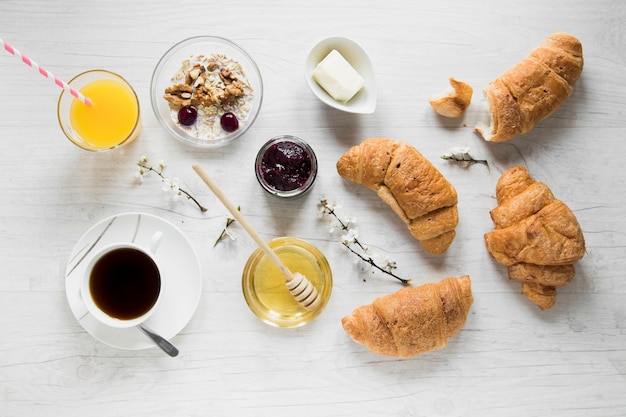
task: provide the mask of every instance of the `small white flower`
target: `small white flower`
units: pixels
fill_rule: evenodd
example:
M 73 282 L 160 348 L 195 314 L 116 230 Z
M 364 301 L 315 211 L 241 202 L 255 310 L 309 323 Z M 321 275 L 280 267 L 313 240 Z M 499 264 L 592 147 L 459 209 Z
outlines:
M 225 232 L 225 236 L 232 240 L 236 240 L 237 236 L 237 233 L 229 227 L 230 228 L 226 228 Z
M 459 147 L 458 145 L 451 148 L 445 153 L 440 157 L 445 160 L 450 160 L 458 163 L 462 166 L 466 168 L 476 163 L 483 164 L 489 168 L 488 162 L 485 160 L 477 160 L 472 157 L 469 152 L 470 152 L 469 146 L 465 145 Z
M 470 160 L 472 159 L 469 154 L 470 150 L 469 146 L 465 145 L 459 145 L 449 148 L 448 151 L 443 156 L 458 161 Z
M 140 169 L 136 170 L 134 175 L 138 183 L 143 183 L 144 177 L 144 171 L 142 168 L 138 168 Z
M 344 222 L 348 227 L 353 226 L 357 223 L 357 218 L 350 215 L 346 215 L 344 219 Z
M 387 271 L 390 272 L 395 269 L 397 268 L 397 266 L 396 261 L 395 261 L 387 256 L 389 255 L 384 255 L 380 261 L 381 267 L 382 268 Z
M 177 178 L 172 178 L 172 179 L 165 177 L 167 178 L 163 178 L 162 183 L 162 189 L 163 191 L 168 193 L 172 193 L 172 200 L 177 201 L 182 193 L 181 192 L 179 187 L 178 180 Z
M 158 165 L 160 170 L 162 171 L 164 168 L 166 164 L 164 160 L 161 160 Z
M 342 242 L 347 245 L 351 243 L 354 243 L 358 238 L 358 230 L 356 229 L 349 229 L 345 231 L 345 232 L 342 236 Z

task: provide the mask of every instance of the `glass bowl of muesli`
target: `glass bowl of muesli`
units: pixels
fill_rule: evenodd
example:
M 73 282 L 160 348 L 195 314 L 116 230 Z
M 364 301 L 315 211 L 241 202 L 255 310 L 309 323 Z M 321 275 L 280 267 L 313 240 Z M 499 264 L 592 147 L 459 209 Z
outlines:
M 181 41 L 169 49 L 158 62 L 153 74 L 151 84 L 151 103 L 157 119 L 167 132 L 183 143 L 200 148 L 212 148 L 226 145 L 244 134 L 254 122 L 260 110 L 263 96 L 263 87 L 261 75 L 256 64 L 249 54 L 236 44 L 224 38 L 213 36 L 198 36 Z

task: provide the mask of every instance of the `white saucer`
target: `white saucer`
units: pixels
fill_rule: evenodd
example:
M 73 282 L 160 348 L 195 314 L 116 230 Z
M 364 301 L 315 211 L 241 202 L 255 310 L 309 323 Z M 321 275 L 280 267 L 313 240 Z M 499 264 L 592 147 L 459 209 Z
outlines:
M 95 320 L 87 311 L 80 294 L 80 283 L 91 254 L 95 253 L 94 249 L 116 242 L 134 242 L 140 245 L 147 244 L 154 232 L 161 231 L 164 235 L 155 256 L 162 270 L 162 276 L 166 280 L 162 303 L 144 325 L 167 339 L 171 338 L 183 329 L 194 314 L 200 299 L 202 287 L 202 275 L 199 261 L 191 243 L 176 226 L 158 217 L 143 213 L 125 213 L 105 219 L 91 228 L 83 235 L 74 248 L 67 265 L 66 274 L 66 294 L 72 313 L 86 331 L 101 342 L 120 349 L 143 349 L 156 346 L 138 328 L 117 329 L 106 326 Z

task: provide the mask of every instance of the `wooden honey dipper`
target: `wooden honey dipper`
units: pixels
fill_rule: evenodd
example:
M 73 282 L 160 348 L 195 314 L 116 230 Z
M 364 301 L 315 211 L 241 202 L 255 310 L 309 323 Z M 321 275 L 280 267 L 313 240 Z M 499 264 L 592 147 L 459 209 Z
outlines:
M 211 190 L 222 203 L 253 239 L 259 247 L 272 262 L 282 272 L 286 279 L 286 286 L 297 302 L 303 307 L 310 310 L 315 308 L 320 302 L 320 297 L 317 288 L 303 275 L 297 272 L 293 274 L 267 243 L 252 227 L 241 213 L 235 207 L 221 190 L 198 164 L 193 164 L 192 168 Z

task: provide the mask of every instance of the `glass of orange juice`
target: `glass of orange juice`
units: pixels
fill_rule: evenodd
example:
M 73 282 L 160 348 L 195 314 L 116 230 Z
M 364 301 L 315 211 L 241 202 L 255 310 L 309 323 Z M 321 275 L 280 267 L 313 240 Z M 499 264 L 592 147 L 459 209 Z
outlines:
M 86 150 L 93 151 L 104 151 L 116 148 L 131 142 L 137 138 L 141 129 L 141 119 L 139 103 L 136 93 L 128 82 L 120 76 L 110 71 L 97 69 L 84 72 L 76 76 L 68 82 L 70 86 L 79 91 L 91 100 L 92 104 L 88 105 L 72 96 L 69 92 L 64 90 L 60 96 L 57 110 L 59 123 L 64 133 L 73 143 Z

